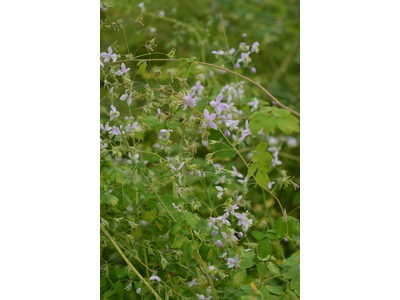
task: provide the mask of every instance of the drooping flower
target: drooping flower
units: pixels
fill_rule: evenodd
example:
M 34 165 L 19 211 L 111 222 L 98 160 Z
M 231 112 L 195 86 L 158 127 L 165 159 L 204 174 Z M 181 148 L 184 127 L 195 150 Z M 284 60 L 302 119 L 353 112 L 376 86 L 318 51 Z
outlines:
M 187 283 L 188 287 L 190 288 L 195 285 L 199 285 L 201 284 L 197 282 L 196 278 L 193 278 L 192 281 Z
M 221 197 L 223 194 L 223 188 L 220 186 L 216 186 L 215 188 L 220 191 L 217 195 L 217 197 Z
M 216 114 L 214 113 L 213 113 L 210 115 L 208 110 L 206 109 L 204 109 L 204 118 L 209 121 L 206 124 L 210 126 L 212 128 L 216 130 L 218 129 L 217 125 L 212 121 L 216 118 Z
M 239 232 L 238 235 L 239 238 L 242 238 L 243 237 L 243 233 L 241 232 Z
M 243 178 L 243 175 L 237 171 L 236 167 L 234 166 L 232 166 L 233 171 L 236 177 Z
M 213 108 L 214 106 L 215 112 L 218 114 L 216 115 L 220 115 L 223 109 L 224 110 L 229 109 L 229 106 L 225 103 L 221 103 L 221 102 L 224 97 L 222 93 L 220 93 L 217 97 L 215 102 L 214 100 L 210 102 L 210 104 Z
M 116 71 L 115 74 L 119 76 L 123 75 L 123 74 L 128 72 L 130 69 L 131 68 L 126 68 L 125 64 L 123 62 L 121 65 L 121 70 Z
M 194 99 L 193 98 L 195 94 L 195 91 L 193 91 L 193 92 L 187 95 L 183 95 L 183 109 L 181 110 L 187 110 L 185 109 L 189 106 L 194 107 L 196 106 L 196 103 Z
M 220 216 L 216 219 L 219 220 L 221 223 L 221 225 L 231 226 L 231 224 L 227 219 L 229 215 L 229 212 L 227 212 L 222 216 Z
M 170 166 L 172 167 L 170 168 L 176 171 L 180 170 L 183 166 L 185 163 L 186 162 L 182 162 L 179 166 L 178 168 L 174 168 L 176 167 L 171 164 Z
M 100 55 L 104 58 L 104 62 L 109 62 L 110 60 L 111 59 L 112 59 L 114 63 L 117 59 L 117 56 L 114 52 L 114 55 L 111 47 L 108 47 L 108 53 L 104 52 L 103 51 Z
M 236 256 L 233 258 L 228 258 L 228 263 L 227 261 L 228 268 L 232 268 L 234 267 L 239 268 L 239 263 L 238 265 L 239 257 L 237 253 Z
M 255 99 L 254 97 L 254 101 L 248 102 L 248 105 L 252 106 L 251 112 L 252 112 L 258 109 L 259 102 L 256 97 Z
M 225 246 L 224 245 L 220 240 L 217 240 L 216 243 L 217 246 L 221 248 Z
M 110 121 L 114 119 L 114 118 L 119 116 L 120 114 L 120 112 L 116 110 L 115 106 L 111 105 L 110 117 Z
M 202 95 L 202 90 L 203 92 L 204 87 L 201 83 L 200 81 L 197 81 L 195 85 L 191 88 L 191 90 L 196 91 L 197 91 L 198 95 Z
M 124 101 L 124 100 L 128 99 L 127 102 L 128 106 L 129 104 L 129 107 L 132 101 L 131 95 L 126 94 L 122 94 L 124 95 L 121 95 L 120 100 Z
M 249 53 L 241 53 L 241 57 L 242 58 L 238 59 L 237 63 L 239 63 L 243 62 L 246 67 L 247 63 L 251 61 L 251 58 L 249 56 L 251 52 L 247 52 Z
M 243 231 L 245 231 L 245 233 L 248 229 L 250 224 L 252 224 L 253 221 L 252 220 L 247 218 L 246 213 L 241 213 L 243 214 L 237 213 L 235 213 L 235 216 L 239 219 L 238 226 L 242 226 Z
M 221 50 L 219 51 L 212 51 L 212 54 L 219 55 L 223 55 L 224 53 L 225 52 Z
M 245 138 L 249 135 L 251 135 L 251 132 L 250 132 L 248 120 L 247 119 L 245 124 L 246 126 L 246 131 L 245 129 L 242 133 L 242 137 L 241 135 L 240 141 L 243 141 L 244 137 Z
M 251 52 L 255 52 L 258 53 L 259 51 L 258 47 L 259 45 L 259 41 L 258 43 L 257 41 L 253 43 L 251 47 Z
M 275 181 L 270 181 L 267 186 L 267 189 L 270 190 L 275 183 Z
M 149 281 L 151 281 L 155 280 L 159 282 L 162 280 L 157 276 L 153 275 L 149 278 Z
M 212 299 L 212 296 L 210 296 L 206 298 L 205 297 L 204 295 L 196 294 L 199 299 L 202 300 L 208 300 Z
M 252 73 L 256 73 L 256 71 L 257 71 L 255 67 L 251 67 L 250 70 Z
M 141 288 L 138 288 L 136 291 L 137 294 L 140 294 L 141 290 Z

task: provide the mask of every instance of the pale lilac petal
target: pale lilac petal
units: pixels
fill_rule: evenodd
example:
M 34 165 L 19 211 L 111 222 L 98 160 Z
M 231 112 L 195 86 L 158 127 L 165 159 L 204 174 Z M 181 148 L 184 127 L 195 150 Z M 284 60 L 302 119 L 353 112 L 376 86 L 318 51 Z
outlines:
M 217 102 L 213 100 L 213 101 L 210 102 L 210 104 L 213 108 L 214 107 L 217 105 Z
M 220 103 L 219 106 L 220 109 L 224 110 L 229 109 L 229 106 L 225 103 Z
M 120 98 L 120 100 L 124 101 L 125 100 L 128 98 L 128 94 L 123 94 Z
M 130 106 L 132 101 L 132 99 L 130 96 L 127 101 L 128 106 Z
M 224 98 L 222 93 L 221 93 L 217 96 L 216 101 L 219 102 Z
M 218 128 L 216 124 L 214 122 L 210 121 L 209 123 L 210 127 L 211 127 L 216 130 L 218 130 Z
M 209 111 L 206 109 L 204 109 L 204 117 L 207 119 L 209 119 Z
M 216 114 L 214 113 L 213 113 L 209 116 L 208 120 L 209 118 L 210 122 L 214 120 L 216 118 Z

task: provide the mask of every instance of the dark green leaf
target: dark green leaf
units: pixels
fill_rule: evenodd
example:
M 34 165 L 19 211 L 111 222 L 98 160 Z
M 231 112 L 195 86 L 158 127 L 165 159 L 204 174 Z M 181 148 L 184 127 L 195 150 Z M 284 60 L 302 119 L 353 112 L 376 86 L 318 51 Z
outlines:
M 265 234 L 259 231 L 253 231 L 252 233 L 253 237 L 257 239 L 257 240 L 261 240 L 265 238 Z
M 273 245 L 269 239 L 264 239 L 257 245 L 257 249 L 258 247 L 260 257 L 264 258 L 265 257 L 268 255 L 270 255 L 272 251 Z
M 250 268 L 254 265 L 254 261 L 250 259 L 244 258 L 246 259 L 244 259 L 240 262 L 240 266 L 242 269 L 246 269 Z

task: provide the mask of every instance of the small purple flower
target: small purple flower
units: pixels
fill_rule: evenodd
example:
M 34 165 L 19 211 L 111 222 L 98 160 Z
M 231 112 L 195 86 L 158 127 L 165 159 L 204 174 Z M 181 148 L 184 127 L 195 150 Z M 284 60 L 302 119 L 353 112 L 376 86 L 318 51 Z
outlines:
M 246 232 L 248 230 L 250 223 L 251 225 L 253 221 L 252 220 L 247 218 L 246 215 L 246 213 L 238 214 L 240 213 L 235 213 L 235 216 L 239 219 L 238 226 L 242 225 L 243 230 Z
M 116 110 L 115 106 L 111 105 L 110 117 L 110 121 L 119 116 L 120 114 L 120 112 Z
M 129 124 L 127 124 L 126 129 L 127 132 L 136 131 L 139 129 L 139 125 L 138 127 L 137 122 L 135 122 L 132 126 Z
M 231 54 L 234 54 L 235 53 L 235 49 L 233 48 L 230 49 Z
M 232 134 L 228 131 L 230 130 L 226 130 L 225 132 L 225 136 L 228 137 Z
M 251 52 L 255 52 L 258 53 L 259 51 L 258 46 L 260 45 L 257 41 L 253 43 L 251 47 Z
M 229 109 L 229 106 L 225 103 L 223 103 L 221 102 L 224 97 L 222 93 L 220 93 L 217 97 L 215 102 L 214 100 L 210 102 L 210 104 L 213 108 L 214 106 L 215 112 L 218 114 L 216 115 L 220 115 L 223 109 L 224 110 Z
M 251 112 L 252 112 L 258 109 L 259 102 L 258 102 L 257 98 L 254 98 L 254 101 L 248 102 L 248 105 L 252 106 Z
M 218 228 L 215 224 L 215 223 L 217 220 L 217 218 L 210 217 L 210 222 L 208 224 L 209 227 L 211 228 L 211 227 L 215 229 L 219 229 Z
M 136 291 L 137 294 L 140 294 L 141 290 L 141 288 L 138 288 Z
M 214 237 L 219 233 L 215 230 L 213 231 L 212 231 L 211 235 Z
M 217 125 L 212 121 L 216 118 L 216 114 L 214 113 L 213 113 L 210 115 L 208 110 L 206 109 L 204 109 L 204 117 L 207 121 L 208 119 L 207 125 L 208 125 L 212 128 L 216 130 L 218 129 Z
M 204 87 L 201 83 L 200 81 L 197 81 L 195 85 L 191 88 L 191 90 L 199 92 L 198 93 L 198 95 L 202 95 L 202 90 L 203 92 Z
M 206 298 L 204 295 L 196 294 L 199 299 L 202 300 L 208 300 L 212 299 L 212 296 L 210 296 Z
M 117 55 L 112 53 L 113 52 L 111 47 L 108 47 L 108 53 L 104 52 L 103 51 L 100 55 L 104 58 L 104 62 L 109 62 L 110 60 L 111 59 L 112 59 L 114 63 L 117 59 Z
M 249 53 L 241 53 L 241 57 L 242 58 L 238 59 L 237 63 L 243 62 L 245 65 L 247 60 L 248 61 L 250 60 L 249 56 L 251 52 L 247 52 Z
M 227 212 L 222 216 L 218 217 L 217 220 L 221 221 L 221 225 L 225 225 L 224 224 L 228 226 L 231 226 L 231 224 L 227 219 L 229 215 L 229 212 Z
M 236 213 L 234 212 L 236 209 L 240 209 L 239 208 L 237 204 L 233 204 L 231 207 L 231 209 L 227 208 L 224 209 L 225 212 L 230 212 L 232 216 L 233 215 Z
M 104 65 L 100 59 L 100 66 L 104 68 Z
M 120 127 L 119 129 L 117 126 L 113 126 L 113 128 L 111 132 L 112 137 L 113 136 L 117 135 L 121 135 Z
M 239 232 L 238 235 L 239 238 L 242 238 L 243 237 L 243 233 L 241 232 Z
M 244 141 L 242 140 L 247 137 L 249 135 L 251 135 L 251 132 L 250 132 L 248 120 L 246 120 L 246 131 L 245 129 L 242 133 L 242 137 L 241 135 L 240 141 Z
M 288 138 L 287 143 L 288 146 L 292 148 L 297 147 L 297 139 L 293 137 L 289 137 L 291 138 Z
M 246 32 L 245 34 L 244 32 L 242 35 L 243 38 L 246 38 L 247 36 Z
M 180 210 L 179 206 L 176 206 L 175 203 L 172 203 L 172 205 L 176 211 L 181 212 L 181 208 Z
M 217 246 L 221 248 L 225 246 L 224 245 L 220 240 L 217 240 L 216 243 Z
M 183 101 L 184 103 L 182 111 L 183 110 L 187 110 L 185 109 L 189 106 L 188 105 L 192 107 L 195 107 L 196 105 L 196 103 L 194 99 L 193 98 L 195 94 L 195 91 L 193 91 L 193 92 L 187 95 L 183 95 Z
M 256 73 L 256 68 L 255 67 L 251 67 L 250 71 L 253 73 Z
M 109 122 L 108 121 L 104 127 L 103 126 L 100 122 L 100 128 L 108 132 L 112 130 L 112 127 L 109 126 Z
M 234 267 L 238 268 L 239 267 L 238 260 L 239 262 L 239 258 L 238 254 L 233 258 L 228 258 L 228 264 L 227 262 L 228 268 L 232 268 Z
M 288 242 L 288 238 L 286 237 L 284 237 L 284 241 L 287 242 Z
M 235 66 L 236 69 L 239 69 L 240 68 L 240 64 L 238 63 L 236 63 Z
M 212 51 L 212 54 L 219 55 L 223 55 L 224 53 L 225 52 L 221 50 L 219 51 Z
M 121 70 L 116 71 L 115 74 L 119 76 L 123 75 L 123 74 L 128 72 L 130 69 L 131 68 L 126 68 L 125 64 L 123 62 L 121 65 Z

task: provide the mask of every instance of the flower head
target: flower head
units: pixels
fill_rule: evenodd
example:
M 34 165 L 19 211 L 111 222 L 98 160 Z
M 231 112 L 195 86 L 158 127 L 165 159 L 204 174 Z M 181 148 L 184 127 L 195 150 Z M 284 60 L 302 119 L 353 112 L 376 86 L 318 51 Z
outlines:
M 204 87 L 201 83 L 200 81 L 197 81 L 195 85 L 195 86 L 192 87 L 191 90 L 196 91 L 197 91 L 198 95 L 202 95 L 202 90 L 203 92 Z
M 123 75 L 123 74 L 128 72 L 130 69 L 131 68 L 126 68 L 125 64 L 123 62 L 121 65 L 121 70 L 116 71 L 115 74 L 119 76 Z
M 219 55 L 223 55 L 224 53 L 225 52 L 221 50 L 219 51 L 212 51 L 212 54 Z
M 181 169 L 185 163 L 186 162 L 182 162 L 179 166 L 178 168 L 174 168 L 176 167 L 171 164 L 172 165 L 170 165 L 172 170 L 173 170 L 177 171 Z
M 132 101 L 132 100 L 131 96 L 133 95 L 124 94 L 122 96 L 121 94 L 120 100 L 124 101 L 124 100 L 128 99 L 127 102 L 128 105 L 130 105 Z
M 159 282 L 162 280 L 157 276 L 153 275 L 149 278 L 149 281 L 151 281 L 155 280 Z
M 215 188 L 220 191 L 217 195 L 217 197 L 221 197 L 223 194 L 223 188 L 220 186 L 216 186 Z
M 259 51 L 258 47 L 259 45 L 259 41 L 258 43 L 257 41 L 253 43 L 251 47 L 251 52 L 255 52 L 258 53 Z
M 232 268 L 234 267 L 238 268 L 239 267 L 238 260 L 239 262 L 239 258 L 238 254 L 233 258 L 228 258 L 228 268 Z
M 258 109 L 259 102 L 258 102 L 257 98 L 254 98 L 254 101 L 248 102 L 248 105 L 252 106 L 251 112 L 252 112 Z
M 229 106 L 225 103 L 221 103 L 221 102 L 224 97 L 222 93 L 220 93 L 217 97 L 215 102 L 214 100 L 210 102 L 210 104 L 213 108 L 214 106 L 215 112 L 218 114 L 216 115 L 220 115 L 223 109 L 224 110 L 229 109 Z
M 241 135 L 240 141 L 244 141 L 242 140 L 247 137 L 249 135 L 251 135 L 251 132 L 250 132 L 248 120 L 246 120 L 246 131 L 245 129 L 242 133 L 242 137 Z
M 216 115 L 217 114 L 213 113 L 210 115 L 208 110 L 206 109 L 204 109 L 204 118 L 209 121 L 206 124 L 210 126 L 212 128 L 216 130 L 218 129 L 217 125 L 213 122 L 216 117 Z
M 110 60 L 111 59 L 112 59 L 114 63 L 117 59 L 117 55 L 115 53 L 114 55 L 111 47 L 108 47 L 108 53 L 104 52 L 103 51 L 100 55 L 104 58 L 104 62 L 109 62 Z
M 115 106 L 111 105 L 110 117 L 110 121 L 119 116 L 120 114 L 120 112 L 116 110 Z
M 196 106 L 196 103 L 194 99 L 195 91 L 193 91 L 193 92 L 187 95 L 183 95 L 183 109 L 181 110 L 187 110 L 185 109 L 189 106 L 194 107 Z

